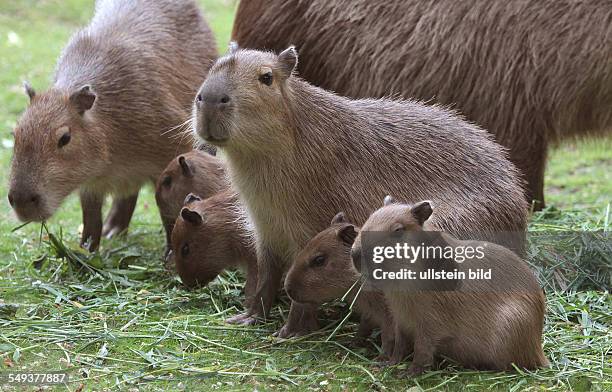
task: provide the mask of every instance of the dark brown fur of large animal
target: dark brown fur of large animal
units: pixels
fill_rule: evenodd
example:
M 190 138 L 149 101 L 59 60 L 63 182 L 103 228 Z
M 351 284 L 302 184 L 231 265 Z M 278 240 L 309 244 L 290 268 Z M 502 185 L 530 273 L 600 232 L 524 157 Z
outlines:
M 356 227 L 347 221 L 343 213 L 339 213 L 333 219 L 330 226 L 311 239 L 297 256 L 287 274 L 284 285 L 287 293 L 292 300 L 302 303 L 311 303 L 317 306 L 341 298 L 353 305 L 353 309 L 361 316 L 358 337 L 364 337 L 370 334 L 373 327 L 381 329 L 382 351 L 381 358 L 389 359 L 393 356 L 394 341 L 393 337 L 394 331 L 392 316 L 381 291 L 363 288 L 360 279 L 360 274 L 353 265 L 350 255 L 350 251 L 358 231 Z
M 444 355 L 458 361 L 464 366 L 483 369 L 510 370 L 514 364 L 522 368 L 534 369 L 548 364 L 543 352 L 541 343 L 545 309 L 545 297 L 533 273 L 524 261 L 511 251 L 499 245 L 478 241 L 460 241 L 445 232 L 430 236 L 410 244 L 424 248 L 433 245 L 440 247 L 483 249 L 483 258 L 473 257 L 459 262 L 451 261 L 456 271 L 492 270 L 492 279 L 464 279 L 456 290 L 418 289 L 414 281 L 409 280 L 386 283 L 382 288 L 397 326 L 396 335 L 402 334 L 414 343 L 414 358 L 409 371 L 413 374 L 418 374 L 434 364 L 434 356 Z M 394 232 L 417 233 L 424 230 L 423 226 L 432 213 L 431 203 L 427 202 L 419 203 L 413 206 L 397 203 L 387 199 L 384 207 L 374 212 L 364 224 L 354 243 L 352 252 L 354 264 L 363 270 L 361 254 L 363 233 L 372 232 Z M 427 262 L 422 257 L 413 261 L 415 266 Z M 397 267 L 393 263 L 389 271 L 396 271 L 403 266 L 401 262 Z
M 251 315 L 263 316 L 269 310 L 277 291 L 282 274 L 309 239 L 328 226 L 329 218 L 342 210 L 358 224 L 365 221 L 386 193 L 397 193 L 410 202 L 432 197 L 440 206 L 433 220 L 434 226 L 459 236 L 479 232 L 510 231 L 523 237 L 527 219 L 527 207 L 515 167 L 506 159 L 504 150 L 483 130 L 469 123 L 450 111 L 412 101 L 374 100 L 351 100 L 310 85 L 292 74 L 297 64 L 297 53 L 291 48 L 278 55 L 257 51 L 237 50 L 218 60 L 212 68 L 198 95 L 194 119 L 197 135 L 225 151 L 232 186 L 237 190 L 256 230 L 259 267 L 258 291 L 255 303 L 264 305 L 250 309 Z M 279 335 L 287 336 L 316 326 L 314 319 L 292 310 L 288 322 Z
M 170 249 L 172 229 L 188 194 L 193 193 L 201 198 L 206 199 L 230 187 L 226 177 L 224 164 L 221 159 L 199 150 L 194 150 L 177 157 L 171 161 L 159 177 L 156 186 L 155 197 L 167 238 L 167 250 Z
M 460 1 L 386 0 L 246 0 L 239 3 L 232 37 L 242 47 L 280 51 L 290 45 L 296 45 L 302 55 L 299 72 L 308 82 L 353 98 L 393 96 L 398 95 L 451 105 L 495 135 L 497 141 L 510 149 L 510 158 L 523 173 L 528 184 L 527 200 L 544 200 L 544 171 L 548 147 L 565 138 L 590 134 L 610 134 L 612 128 L 612 3 L 606 0 L 584 1 L 560 0 L 500 1 L 478 0 Z
M 175 222 L 171 238 L 172 250 L 170 259 L 184 284 L 189 287 L 205 285 L 217 277 L 223 270 L 236 267 L 243 267 L 247 273 L 245 292 L 247 305 L 254 294 L 257 282 L 257 261 L 253 233 L 250 225 L 234 191 L 229 189 L 204 200 L 192 194 L 188 195 L 186 203 Z
M 58 61 L 53 84 L 48 91 L 38 94 L 28 87 L 31 102 L 16 127 L 9 197 L 18 217 L 25 221 L 38 221 L 50 218 L 66 197 L 75 190 L 80 189 L 84 226 L 82 241 L 92 249 L 97 248 L 102 232 L 101 210 L 104 196 L 110 193 L 115 196 L 115 203 L 104 228 L 104 233 L 113 234 L 127 229 L 140 187 L 147 181 L 155 181 L 170 160 L 178 154 L 191 149 L 191 140 L 179 134 L 180 125 L 188 120 L 194 93 L 216 56 L 215 40 L 193 0 L 128 1 L 103 0 L 96 2 L 96 12 L 90 24 L 72 37 Z

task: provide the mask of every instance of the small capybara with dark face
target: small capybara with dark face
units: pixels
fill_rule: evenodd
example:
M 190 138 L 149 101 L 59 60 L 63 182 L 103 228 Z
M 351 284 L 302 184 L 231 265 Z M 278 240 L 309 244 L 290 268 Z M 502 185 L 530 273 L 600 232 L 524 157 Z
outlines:
M 230 187 L 226 177 L 224 164 L 220 159 L 204 151 L 194 150 L 177 157 L 170 162 L 157 181 L 155 196 L 166 234 L 168 252 L 171 246 L 171 237 L 172 229 L 186 198 L 190 192 L 204 199 L 208 198 Z
M 267 314 L 277 293 L 283 273 L 310 239 L 329 225 L 329 217 L 342 210 L 358 224 L 364 222 L 385 195 L 391 191 L 411 201 L 421 200 L 433 194 L 440 206 L 433 223 L 436 227 L 459 236 L 477 232 L 513 232 L 519 240 L 524 238 L 528 211 L 516 168 L 506 159 L 504 149 L 495 143 L 486 132 L 448 110 L 411 101 L 383 100 L 351 100 L 313 86 L 294 75 L 299 58 L 292 47 L 279 54 L 232 48 L 230 53 L 216 61 L 196 98 L 193 121 L 198 137 L 221 148 L 225 154 L 232 187 L 236 189 L 256 231 L 259 273 L 257 293 L 252 307 L 241 322 L 251 323 Z M 314 306 L 292 304 L 287 323 L 279 333 L 282 338 L 317 328 Z
M 398 329 L 414 343 L 414 358 L 409 370 L 413 374 L 419 374 L 434 363 L 434 356 L 443 355 L 458 361 L 464 366 L 482 369 L 509 370 L 513 364 L 522 368 L 532 369 L 544 366 L 548 363 L 542 350 L 542 334 L 545 310 L 545 297 L 533 273 L 522 259 L 506 248 L 496 244 L 479 241 L 460 241 L 446 233 L 430 231 L 423 227 L 429 219 L 435 216 L 431 203 L 427 201 L 411 205 L 395 203 L 392 198 L 386 197 L 384 207 L 374 212 L 364 224 L 353 245 L 352 254 L 354 265 L 360 269 L 367 279 L 381 279 L 380 269 L 376 276 L 376 268 L 381 265 L 366 259 L 363 239 L 367 234 L 385 232 L 391 235 L 407 234 L 406 245 L 421 247 L 421 253 L 414 260 L 415 271 L 421 271 L 420 266 L 430 262 L 427 257 L 438 257 L 432 263 L 449 262 L 454 266 L 453 272 L 464 272 L 466 278 L 449 277 L 458 281 L 453 289 L 440 289 L 432 285 L 446 285 L 441 280 L 438 284 L 433 279 L 421 277 L 422 282 L 429 279 L 430 289 L 421 289 L 417 280 L 392 278 L 384 283 L 376 282 L 385 294 Z M 434 252 L 439 247 L 440 251 L 474 249 L 473 257 L 460 259 L 456 256 L 425 256 L 426 252 Z M 407 265 L 394 260 L 389 262 L 386 272 L 399 273 Z M 492 271 L 489 278 L 468 278 L 470 273 L 477 270 Z
M 247 306 L 255 291 L 257 280 L 257 261 L 252 228 L 239 202 L 238 197 L 234 191 L 229 189 L 204 200 L 193 194 L 188 195 L 173 228 L 171 242 L 173 247 L 168 262 L 173 263 L 184 284 L 189 287 L 204 286 L 217 277 L 223 270 L 239 266 L 245 268 L 247 275 L 245 289 Z
M 333 219 L 330 227 L 324 230 L 311 239 L 297 256 L 287 274 L 285 281 L 285 289 L 289 297 L 294 301 L 301 303 L 310 303 L 318 306 L 326 302 L 330 302 L 343 297 L 349 304 L 353 304 L 354 308 L 361 318 L 358 336 L 367 336 L 371 331 L 372 326 L 381 329 L 382 349 L 383 353 L 381 357 L 392 358 L 394 343 L 393 335 L 394 331 L 392 317 L 384 298 L 382 292 L 361 287 L 360 274 L 353 265 L 350 255 L 350 251 L 357 234 L 358 229 L 352 224 L 347 221 L 343 213 L 338 213 Z
M 215 41 L 194 0 L 125 1 L 115 0 L 96 1 L 95 15 L 89 25 L 72 37 L 58 61 L 53 84 L 47 92 L 37 93 L 29 86 L 25 86 L 31 102 L 15 128 L 15 144 L 10 177 L 9 202 L 21 221 L 43 221 L 51 217 L 67 196 L 76 190 L 80 191 L 83 220 L 82 244 L 91 250 L 97 249 L 102 234 L 110 236 L 126 230 L 135 207 L 139 190 L 146 181 L 155 181 L 170 160 L 178 154 L 192 149 L 191 140 L 180 134 L 180 127 L 189 117 L 194 94 L 216 56 Z M 101 212 L 104 198 L 108 193 L 116 198 L 104 226 Z
M 538 201 L 536 208 L 544 205 L 544 171 L 548 147 L 564 139 L 591 134 L 610 134 L 612 127 L 612 22 L 612 3 L 606 0 L 583 1 L 561 0 L 529 0 L 525 1 L 455 0 L 246 0 L 239 3 L 232 36 L 241 47 L 279 51 L 293 44 L 301 51 L 300 73 L 308 82 L 353 98 L 400 96 L 451 105 L 493 134 L 500 143 L 509 149 L 511 159 L 524 175 L 528 200 Z

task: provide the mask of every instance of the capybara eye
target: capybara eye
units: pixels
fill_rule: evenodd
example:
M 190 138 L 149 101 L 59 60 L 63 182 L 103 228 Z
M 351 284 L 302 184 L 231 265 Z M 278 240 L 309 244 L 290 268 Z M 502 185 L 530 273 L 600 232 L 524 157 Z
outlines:
M 167 188 L 170 187 L 170 186 L 172 182 L 172 178 L 171 176 L 167 176 L 163 179 L 162 184 L 162 186 Z
M 196 98 L 197 102 L 200 103 L 203 101 L 203 98 L 201 94 L 198 94 Z
M 68 144 L 70 142 L 71 138 L 71 137 L 70 133 L 64 133 L 60 138 L 58 142 L 58 147 L 61 148 Z
M 317 256 L 311 260 L 310 265 L 312 267 L 321 267 L 325 264 L 326 260 L 325 256 L 321 255 Z
M 182 257 L 187 257 L 189 255 L 190 251 L 189 246 L 188 244 L 184 244 L 182 248 L 181 249 L 181 253 Z
M 272 84 L 273 80 L 273 76 L 272 72 L 267 72 L 261 75 L 260 74 L 259 81 L 262 83 L 268 86 L 269 86 Z
M 404 226 L 402 225 L 398 225 L 394 227 L 392 231 L 395 232 L 403 232 L 404 230 Z

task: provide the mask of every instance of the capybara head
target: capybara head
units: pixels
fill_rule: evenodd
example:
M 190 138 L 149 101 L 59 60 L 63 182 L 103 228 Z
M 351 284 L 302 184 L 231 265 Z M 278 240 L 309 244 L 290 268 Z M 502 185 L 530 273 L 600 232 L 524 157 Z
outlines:
M 95 108 L 96 95 L 89 85 L 70 91 L 53 88 L 41 94 L 37 94 L 27 83 L 25 88 L 30 100 L 30 104 L 18 122 L 14 131 L 15 139 L 14 153 L 12 161 L 8 199 L 18 218 L 23 221 L 41 221 L 50 217 L 68 195 L 101 170 L 108 158 L 108 147 L 104 135 L 93 124 L 94 120 L 91 113 Z
M 192 192 L 197 192 L 201 197 L 206 198 L 221 190 L 217 183 L 221 182 L 219 177 L 223 177 L 221 165 L 221 162 L 206 152 L 195 150 L 181 155 L 171 161 L 159 177 L 156 185 L 155 198 L 162 217 L 170 219 L 174 222 L 178 215 L 188 194 Z
M 228 242 L 227 235 L 222 234 L 234 229 L 226 220 L 219 217 L 213 212 L 204 208 L 204 201 L 198 196 L 189 194 L 185 200 L 185 204 L 176 220 L 172 233 L 172 258 L 176 267 L 176 270 L 184 284 L 188 287 L 195 287 L 205 285 L 215 279 L 227 266 L 228 252 L 231 252 L 231 246 Z
M 432 203 L 429 201 L 422 201 L 413 205 L 397 203 L 391 196 L 385 196 L 383 203 L 383 207 L 372 213 L 363 226 L 354 242 L 351 251 L 351 255 L 354 266 L 357 270 L 361 270 L 362 240 L 362 233 L 369 232 L 392 232 L 401 233 L 411 231 L 422 231 L 425 223 L 433 213 Z
M 279 129 L 279 116 L 282 117 L 286 106 L 287 82 L 297 65 L 298 57 L 294 47 L 290 47 L 278 55 L 268 52 L 238 49 L 236 45 L 232 43 L 229 53 L 217 60 L 209 72 L 208 76 L 197 94 L 194 109 L 194 129 L 200 138 L 210 143 L 223 147 L 242 147 L 263 148 L 269 143 L 264 134 L 248 134 L 250 126 Z
M 292 300 L 305 303 L 324 303 L 342 297 L 355 283 L 359 276 L 352 266 L 350 255 L 350 250 L 358 230 L 355 226 L 347 221 L 343 213 L 338 213 L 333 219 L 330 227 L 319 233 L 308 242 L 296 258 L 289 271 L 285 280 L 285 290 Z

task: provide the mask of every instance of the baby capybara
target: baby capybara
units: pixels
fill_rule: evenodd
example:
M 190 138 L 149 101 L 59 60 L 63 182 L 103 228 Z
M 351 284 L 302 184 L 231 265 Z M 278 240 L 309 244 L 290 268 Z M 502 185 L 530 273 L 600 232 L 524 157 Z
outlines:
M 170 162 L 157 181 L 155 196 L 166 234 L 167 244 L 166 253 L 170 249 L 172 229 L 186 198 L 189 193 L 193 193 L 204 199 L 208 198 L 230 187 L 225 174 L 225 168 L 223 162 L 218 158 L 206 152 L 198 150 L 194 150 L 177 157 Z
M 223 270 L 236 267 L 245 268 L 247 275 L 245 287 L 246 304 L 248 305 L 255 291 L 257 280 L 257 261 L 252 229 L 243 209 L 239 204 L 238 197 L 234 191 L 229 189 L 203 200 L 193 193 L 188 195 L 173 228 L 171 241 L 172 249 L 169 262 L 173 263 L 183 283 L 189 287 L 204 286 L 217 277 Z
M 51 217 L 67 196 L 78 189 L 80 193 L 83 216 L 82 245 L 93 251 L 97 248 L 103 234 L 109 236 L 127 230 L 136 202 L 139 189 L 147 181 L 155 182 L 169 161 L 179 153 L 192 150 L 191 140 L 180 133 L 181 127 L 189 117 L 194 94 L 216 56 L 215 41 L 194 0 L 148 0 L 101 0 L 96 2 L 95 14 L 90 24 L 72 37 L 58 61 L 52 86 L 47 92 L 37 93 L 29 86 L 25 86 L 31 102 L 16 125 L 14 154 L 11 167 L 9 201 L 21 221 L 43 221 Z M 103 226 L 101 209 L 106 194 L 114 195 L 114 204 Z
M 425 222 L 437 214 L 429 201 L 409 205 L 396 203 L 387 196 L 384 207 L 374 212 L 364 224 L 354 243 L 352 251 L 353 262 L 370 282 L 374 282 L 383 290 L 398 328 L 414 342 L 414 358 L 409 370 L 414 375 L 433 365 L 435 356 L 444 355 L 457 361 L 464 366 L 482 369 L 507 370 L 512 368 L 512 364 L 522 368 L 532 369 L 548 365 L 541 345 L 545 308 L 545 297 L 533 273 L 525 262 L 510 250 L 497 244 L 479 241 L 461 241 L 446 233 L 430 231 L 431 226 Z M 401 263 L 396 259 L 377 264 L 365 246 L 376 247 L 377 243 L 363 238 L 374 234 L 387 233 L 394 243 L 408 245 L 411 249 L 420 248 L 419 255 L 409 262 Z M 453 265 L 447 272 L 458 274 L 464 273 L 465 277 L 446 275 L 448 280 L 454 280 L 454 288 L 449 290 L 446 281 L 419 273 L 441 273 L 439 267 L 443 262 Z M 401 273 L 409 266 L 418 274 L 418 279 L 402 277 Z M 471 248 L 472 256 L 459 258 L 459 253 Z M 470 276 L 479 271 L 490 271 L 490 276 Z M 396 275 L 381 275 L 381 270 Z
M 256 230 L 259 271 L 256 299 L 242 322 L 249 323 L 267 314 L 277 293 L 283 273 L 310 238 L 329 226 L 329 217 L 342 210 L 358 224 L 364 222 L 386 193 L 393 192 L 410 201 L 421 200 L 434 194 L 440 206 L 433 223 L 436 227 L 459 236 L 472 233 L 504 231 L 514 233 L 519 240 L 524 238 L 528 209 L 515 167 L 507 160 L 503 148 L 492 141 L 489 134 L 446 109 L 416 102 L 384 99 L 351 100 L 311 85 L 294 75 L 298 60 L 296 49 L 289 48 L 280 54 L 233 48 L 229 54 L 217 60 L 195 99 L 194 126 L 199 137 L 221 148 L 226 157 L 229 176 Z M 317 327 L 314 306 L 292 305 L 287 323 L 278 334 L 282 337 L 303 333 Z
M 523 173 L 527 184 L 527 199 L 537 201 L 536 208 L 544 204 L 544 171 L 548 147 L 565 139 L 592 134 L 610 134 L 612 127 L 612 22 L 612 1 L 535 0 L 515 1 L 468 0 L 245 0 L 240 2 L 235 19 L 233 38 L 242 47 L 280 51 L 290 45 L 296 45 L 301 52 L 300 73 L 306 80 L 320 87 L 354 98 L 400 96 L 451 105 L 496 136 L 497 141 L 509 149 L 510 158 Z
M 318 305 L 344 297 L 349 304 L 353 304 L 355 310 L 361 317 L 358 336 L 368 335 L 373 326 L 381 329 L 381 334 L 383 357 L 392 358 L 394 343 L 393 335 L 394 331 L 392 317 L 384 298 L 382 292 L 361 287 L 360 274 L 353 265 L 350 255 L 350 251 L 357 234 L 358 229 L 352 224 L 347 221 L 343 213 L 338 213 L 333 219 L 330 226 L 311 239 L 297 256 L 287 274 L 285 281 L 285 290 L 291 299 L 299 303 L 309 303 Z

